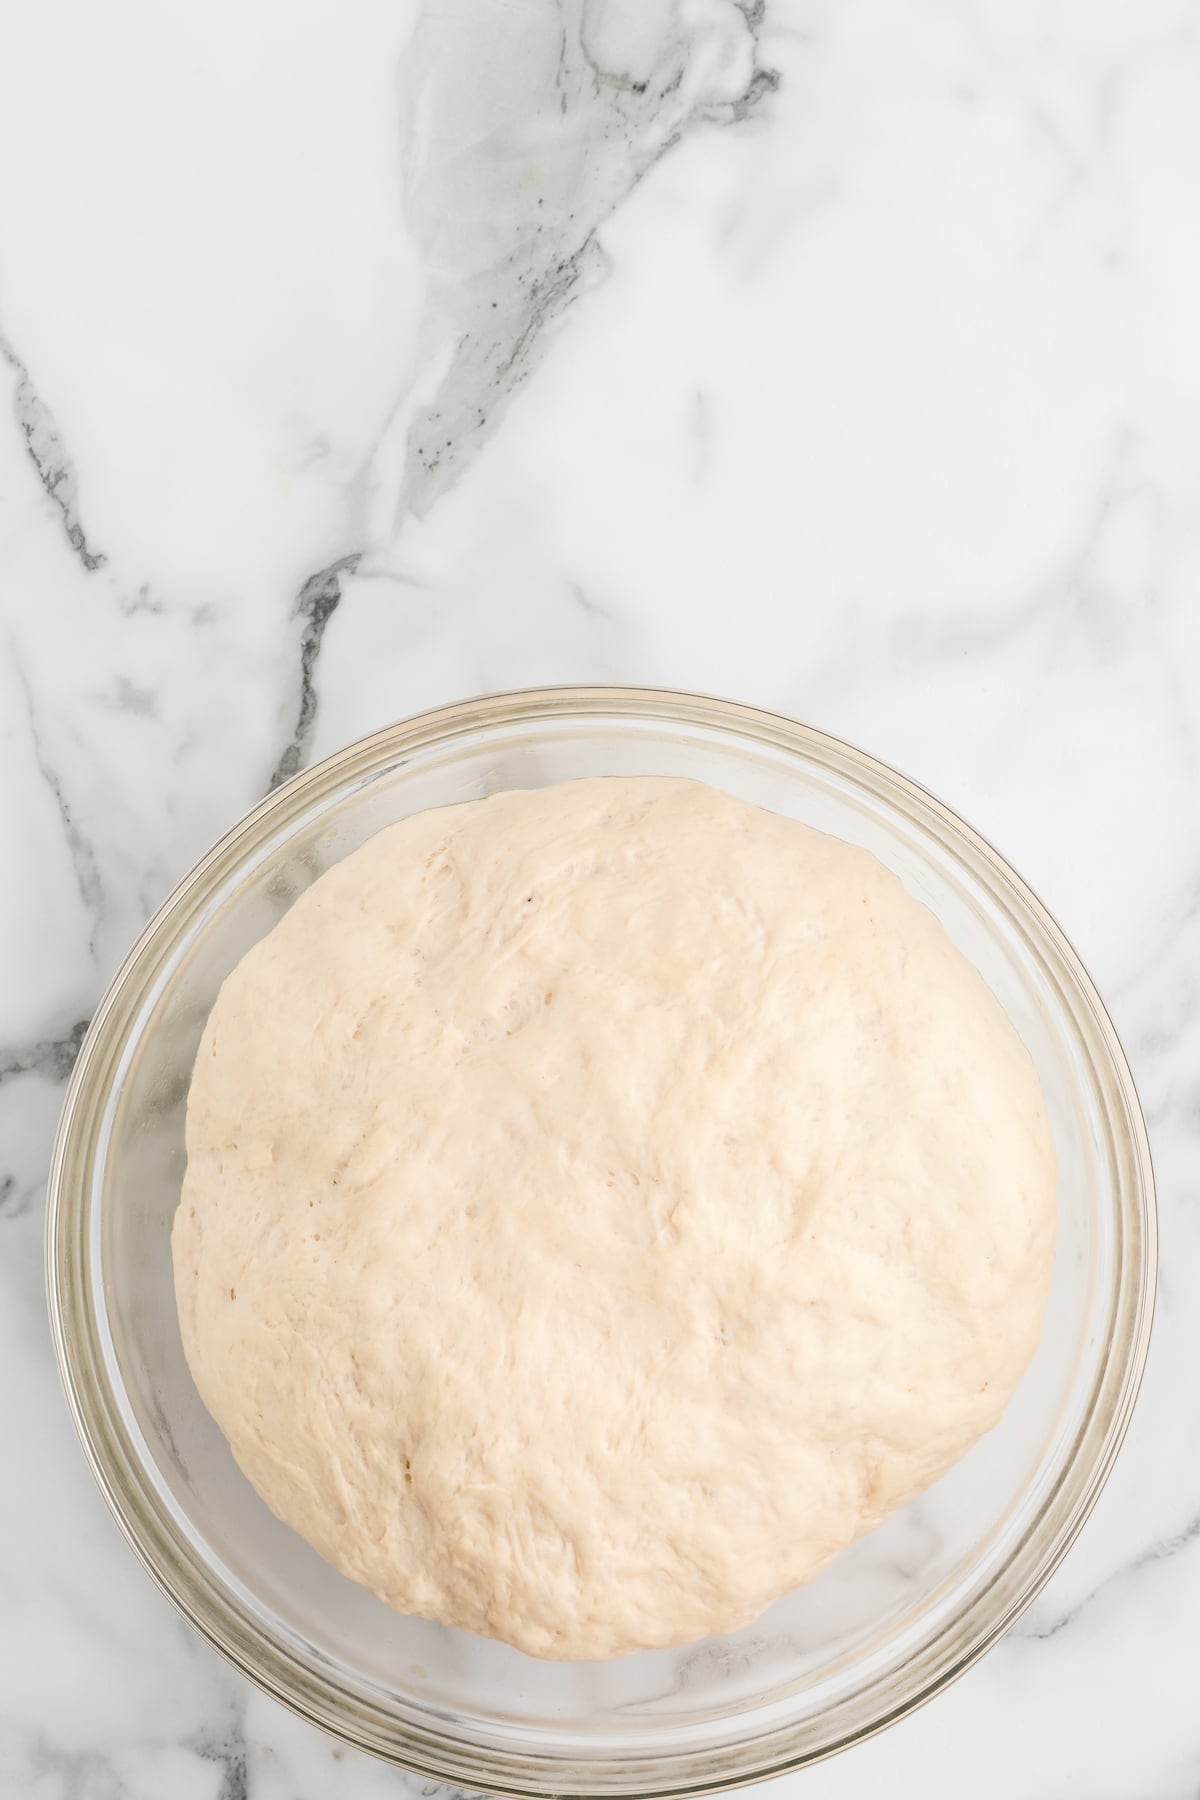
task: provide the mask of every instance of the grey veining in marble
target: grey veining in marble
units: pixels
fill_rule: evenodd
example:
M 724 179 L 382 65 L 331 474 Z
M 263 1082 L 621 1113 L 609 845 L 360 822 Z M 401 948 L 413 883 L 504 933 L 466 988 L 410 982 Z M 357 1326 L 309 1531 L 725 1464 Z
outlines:
M 1190 0 L 963 0 L 517 0 L 488 10 L 461 0 L 220 1 L 203 8 L 0 7 L 0 1042 L 0 1793 L 54 1800 L 276 1800 L 431 1791 L 328 1743 L 227 1671 L 137 1570 L 91 1483 L 57 1387 L 41 1288 L 42 1196 L 55 1119 L 86 1021 L 137 930 L 197 855 L 270 787 L 347 739 L 403 714 L 484 689 L 597 678 L 700 687 L 773 706 L 859 742 L 924 781 L 1000 846 L 1054 910 L 1098 980 L 1128 1048 L 1151 1127 L 1163 1211 L 1160 1301 L 1145 1388 L 1124 1452 L 1089 1525 L 1035 1606 L 975 1671 L 909 1722 L 789 1784 L 818 1800 L 867 1795 L 1176 1800 L 1200 1793 L 1200 1393 L 1194 1379 L 1200 1224 L 1200 34 Z

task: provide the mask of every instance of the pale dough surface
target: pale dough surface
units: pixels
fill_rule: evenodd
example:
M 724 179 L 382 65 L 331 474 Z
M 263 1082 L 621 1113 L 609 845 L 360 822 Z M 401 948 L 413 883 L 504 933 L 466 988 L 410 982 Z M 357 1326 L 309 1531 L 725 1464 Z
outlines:
M 200 1393 L 265 1502 L 339 1568 L 397 1608 L 499 1638 L 539 1656 L 597 1659 L 740 1627 L 944 1471 L 997 1419 L 1038 1341 L 1055 1243 L 1054 1153 L 1036 1074 L 1005 1013 L 932 916 L 868 853 L 695 783 L 644 778 L 569 783 L 424 813 L 387 829 L 322 877 L 228 977 L 206 1027 L 189 1095 L 187 1175 L 172 1237 L 182 1341 Z

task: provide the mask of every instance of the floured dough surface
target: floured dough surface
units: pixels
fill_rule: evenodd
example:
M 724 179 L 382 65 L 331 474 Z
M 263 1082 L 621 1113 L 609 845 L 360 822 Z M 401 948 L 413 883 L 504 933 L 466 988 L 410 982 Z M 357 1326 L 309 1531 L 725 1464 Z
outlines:
M 226 980 L 199 1048 L 187 1114 L 188 1168 L 172 1242 L 183 1344 L 200 1393 L 262 1498 L 331 1562 L 393 1606 L 558 1658 L 597 1659 L 739 1628 L 944 1471 L 997 1419 L 1038 1340 L 1055 1242 L 1054 1153 L 1034 1068 L 1001 1008 L 928 911 L 867 853 L 693 782 L 642 778 L 575 782 L 424 813 L 386 830 L 321 878 Z

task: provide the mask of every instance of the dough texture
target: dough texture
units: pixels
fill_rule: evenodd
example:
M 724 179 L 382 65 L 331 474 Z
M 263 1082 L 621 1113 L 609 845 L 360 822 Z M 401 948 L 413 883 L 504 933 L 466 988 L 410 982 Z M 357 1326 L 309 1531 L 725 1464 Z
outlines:
M 227 978 L 205 1030 L 189 1094 L 186 1175 L 172 1239 L 183 1347 L 201 1395 L 266 1504 L 331 1562 L 396 1608 L 507 1641 L 536 1656 L 593 1660 L 739 1628 L 946 1470 L 998 1419 L 1038 1341 L 1055 1245 L 1055 1156 L 1036 1074 L 1004 1011 L 928 910 L 868 853 L 696 782 L 618 778 L 567 783 L 426 812 L 385 830 L 318 880 Z

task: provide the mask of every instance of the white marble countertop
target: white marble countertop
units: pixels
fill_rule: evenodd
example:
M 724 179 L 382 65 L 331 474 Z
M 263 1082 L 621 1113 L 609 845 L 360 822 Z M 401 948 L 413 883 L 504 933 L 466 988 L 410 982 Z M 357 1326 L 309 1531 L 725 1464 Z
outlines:
M 952 1691 L 869 1745 L 782 1784 L 812 1800 L 888 1795 L 1168 1800 L 1200 1792 L 1200 1386 L 1196 1381 L 1200 1242 L 1200 19 L 1186 0 L 765 0 L 357 0 L 216 0 L 201 9 L 49 0 L 0 8 L 0 729 L 3 733 L 0 941 L 0 1793 L 50 1800 L 356 1800 L 403 1791 L 404 1778 L 329 1743 L 234 1676 L 174 1615 L 120 1541 L 77 1449 L 53 1368 L 41 1283 L 43 1187 L 54 1121 L 83 1024 L 140 924 L 200 851 L 280 777 L 377 723 L 482 689 L 597 678 L 690 686 L 761 702 L 858 741 L 932 787 L 997 843 L 1041 893 L 1089 963 L 1124 1036 L 1150 1120 L 1160 1186 L 1163 1264 L 1156 1334 L 1141 1404 L 1114 1477 L 1067 1562 L 1012 1634 Z

